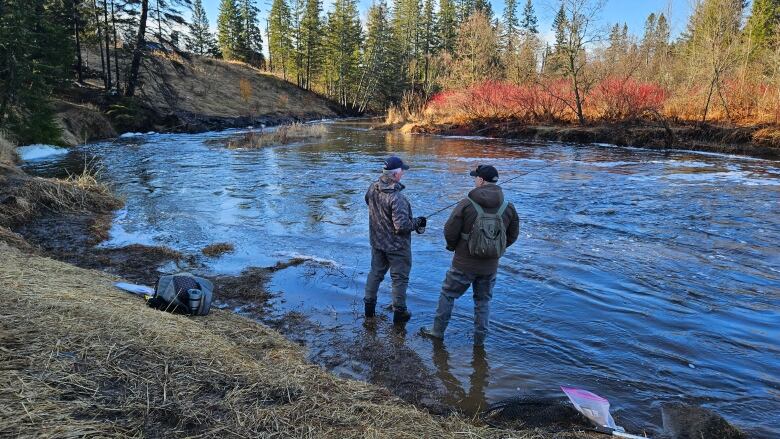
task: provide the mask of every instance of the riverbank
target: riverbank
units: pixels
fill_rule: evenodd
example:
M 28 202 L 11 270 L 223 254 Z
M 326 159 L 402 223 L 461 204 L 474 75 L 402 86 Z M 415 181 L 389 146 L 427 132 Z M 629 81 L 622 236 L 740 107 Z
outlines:
M 34 255 L 0 244 L 3 261 L 0 278 L 8 293 L 0 321 L 3 347 L 0 351 L 0 366 L 5 371 L 0 399 L 5 409 L 0 416 L 0 435 L 14 436 L 36 432 L 52 436 L 89 435 L 202 436 L 207 437 L 280 435 L 290 437 L 459 437 L 464 433 L 476 437 L 507 437 L 508 433 L 474 426 L 456 417 L 436 418 L 405 404 L 382 389 L 359 382 L 340 379 L 303 360 L 302 349 L 269 328 L 227 311 L 215 310 L 207 317 L 195 318 L 164 313 L 146 307 L 140 298 L 123 293 L 112 286 L 115 277 Z M 512 437 L 531 438 L 530 433 L 512 433 Z
M 193 55 L 176 55 L 159 52 L 151 52 L 146 62 L 154 66 L 154 76 L 147 70 L 142 75 L 142 84 L 135 97 L 129 98 L 105 92 L 98 78 L 87 78 L 84 83 L 57 90 L 52 102 L 56 122 L 61 131 L 61 139 L 57 143 L 68 146 L 115 137 L 124 132 L 200 132 L 240 127 L 264 125 L 268 126 L 342 116 L 346 114 L 343 108 L 323 97 L 246 64 Z
M 122 214 L 116 224 L 127 233 L 137 229 L 128 222 L 134 214 L 144 210 L 147 202 L 171 204 L 175 196 L 159 198 L 172 183 L 181 190 L 182 185 L 166 180 L 171 175 L 165 173 L 170 156 L 165 152 L 178 151 L 199 168 L 191 169 L 193 176 L 206 169 L 217 183 L 204 192 L 193 191 L 187 205 L 202 212 L 197 219 L 184 227 L 169 224 L 166 229 L 148 223 L 141 228 L 147 235 L 170 229 L 176 240 L 160 239 L 152 242 L 163 242 L 189 255 L 162 248 L 156 253 L 171 260 L 157 262 L 140 260 L 150 251 L 157 251 L 143 246 L 122 247 L 117 249 L 93 248 L 85 252 L 76 251 L 68 255 L 67 246 L 84 242 L 73 238 L 88 233 L 92 228 L 76 219 L 65 221 L 71 215 L 42 216 L 40 225 L 28 224 L 24 235 L 30 241 L 49 247 L 41 253 L 54 256 L 55 247 L 62 244 L 66 257 L 75 256 L 74 264 L 82 254 L 92 267 L 111 272 L 138 283 L 151 284 L 157 277 L 157 266 L 164 264 L 161 268 L 166 273 L 180 268 L 215 275 L 213 266 L 217 272 L 233 272 L 250 264 L 264 264 L 266 266 L 247 269 L 242 276 L 229 276 L 223 284 L 218 283 L 220 306 L 278 330 L 296 343 L 306 345 L 307 360 L 343 377 L 362 379 L 390 390 L 390 393 L 412 404 L 418 409 L 439 414 L 430 405 L 431 388 L 424 386 L 442 382 L 456 398 L 469 398 L 468 402 L 484 408 L 486 399 L 492 403 L 508 396 L 485 393 L 485 388 L 501 386 L 514 390 L 517 382 L 523 383 L 514 375 L 510 381 L 502 382 L 504 363 L 497 350 L 520 354 L 533 345 L 533 338 L 523 334 L 523 341 L 505 349 L 499 336 L 492 342 L 488 354 L 457 348 L 461 333 L 448 343 L 450 353 L 455 355 L 447 359 L 447 349 L 429 351 L 430 342 L 422 341 L 414 335 L 412 326 L 408 336 L 393 330 L 386 313 L 372 327 L 362 326 L 359 314 L 362 307 L 352 312 L 349 309 L 353 286 L 349 280 L 351 268 L 361 266 L 355 253 L 355 261 L 333 256 L 333 252 L 350 248 L 351 241 L 340 241 L 328 249 L 327 244 L 315 240 L 316 251 L 306 246 L 312 239 L 307 227 L 316 228 L 317 235 L 350 227 L 342 216 L 355 213 L 351 209 L 363 194 L 344 197 L 341 189 L 334 195 L 332 188 L 306 188 L 294 181 L 284 182 L 285 193 L 271 199 L 267 208 L 258 208 L 253 211 L 262 214 L 282 203 L 288 208 L 285 218 L 307 218 L 315 214 L 313 221 L 297 222 L 292 227 L 301 234 L 287 241 L 274 240 L 274 233 L 255 247 L 249 247 L 258 231 L 269 225 L 264 223 L 260 229 L 244 210 L 232 210 L 226 202 L 238 196 L 242 202 L 274 192 L 264 184 L 275 182 L 271 168 L 258 167 L 252 158 L 264 157 L 260 154 L 240 153 L 251 165 L 243 168 L 260 176 L 271 174 L 269 179 L 257 178 L 259 189 L 235 193 L 229 181 L 246 181 L 247 172 L 237 173 L 232 168 L 227 174 L 213 164 L 221 161 L 214 157 L 236 154 L 227 150 L 211 148 L 201 144 L 194 149 L 186 136 L 153 136 L 145 143 L 103 149 L 101 145 L 102 158 L 115 166 L 111 168 L 112 181 L 121 182 L 122 192 L 126 194 L 129 213 Z M 577 377 L 577 368 L 567 362 L 561 365 L 557 356 L 548 357 L 538 353 L 527 355 L 523 363 L 530 376 L 544 373 L 544 367 L 561 369 L 561 376 L 573 383 L 587 385 L 588 379 Z M 273 149 L 285 163 L 294 163 L 304 169 L 318 169 L 316 162 L 329 154 L 317 144 Z M 484 144 L 487 151 L 503 151 L 514 155 L 519 148 L 496 147 L 491 142 L 425 136 L 404 136 L 417 142 L 424 139 L 453 146 L 440 145 L 448 161 L 459 146 Z M 619 423 L 635 433 L 646 427 L 632 426 L 625 416 L 631 412 L 649 407 L 646 402 L 629 408 L 626 395 L 602 383 L 593 389 L 615 399 Z M 330 138 L 349 138 L 349 144 L 372 144 L 370 140 L 385 139 L 385 134 L 367 131 L 337 131 L 321 142 L 332 147 Z M 290 305 L 304 297 L 308 302 L 320 301 L 321 305 L 331 307 L 327 312 L 343 317 L 332 325 L 319 319 L 317 315 Z M 220 261 L 213 259 L 189 260 L 202 254 L 201 249 L 210 243 L 234 244 L 235 255 L 226 254 Z M 610 157 L 603 160 L 612 165 L 623 163 L 619 155 L 633 155 L 634 151 L 623 151 L 615 148 L 589 148 Z M 143 159 L 145 172 L 155 183 L 151 186 L 143 185 L 140 191 L 133 179 L 139 167 L 133 160 Z M 311 258 L 304 266 L 285 268 L 279 266 L 275 272 L 273 265 L 278 260 Z M 419 323 L 430 318 L 426 313 L 431 307 L 419 303 L 419 295 L 412 295 Z M 357 174 L 371 160 L 370 154 L 358 156 L 348 170 Z M 349 229 L 349 233 L 359 237 L 365 225 L 356 220 Z M 706 359 L 694 357 L 697 374 L 707 370 Z M 242 228 L 230 227 L 232 215 L 242 215 Z M 328 287 L 335 280 L 335 288 L 349 288 L 349 294 L 334 294 Z M 556 382 L 525 387 L 530 391 L 555 387 Z M 253 257 L 237 264 L 232 258 L 248 251 Z M 523 276 L 514 271 L 501 283 L 510 284 Z M 425 238 L 416 240 L 417 250 L 424 253 L 428 249 Z M 317 279 L 303 283 L 289 283 L 291 279 L 313 276 Z M 310 204 L 309 200 L 334 200 L 334 205 Z M 472 362 L 465 370 L 460 363 L 465 352 Z M 214 218 L 211 210 L 213 205 L 227 206 Z M 191 240 L 199 230 L 206 231 L 206 239 Z M 161 157 L 164 163 L 147 162 L 149 157 Z M 593 355 L 604 355 L 615 350 L 596 350 Z M 143 157 L 133 157 L 129 152 L 143 150 Z M 697 160 L 717 161 L 725 158 L 699 157 Z M 548 182 L 560 181 L 547 174 L 542 180 Z M 60 232 L 74 226 L 71 236 Z M 425 156 L 428 163 L 435 167 L 437 161 Z M 581 221 L 577 217 L 566 222 L 566 227 L 571 228 L 571 221 Z M 196 143 L 203 142 L 202 136 L 192 136 Z M 221 198 L 220 190 L 228 189 L 229 194 Z M 660 392 L 651 399 L 666 399 Z M 273 254 L 273 249 L 285 249 L 281 254 Z M 562 279 L 558 273 L 545 278 Z M 122 166 L 116 167 L 116 158 L 122 159 Z M 151 242 L 142 238 L 128 242 Z M 147 272 L 133 272 L 137 268 L 146 268 Z M 650 153 L 663 161 L 662 154 Z M 596 176 L 623 174 L 597 173 Z M 418 200 L 432 205 L 431 199 Z M 511 165 L 520 167 L 523 159 Z M 647 388 L 655 392 L 655 383 Z M 351 188 L 355 182 L 350 182 L 345 188 Z M 545 422 L 544 417 L 538 417 L 538 422 Z M 463 153 L 458 157 L 473 157 Z M 457 407 L 465 406 L 456 400 Z M 154 187 L 150 195 L 146 189 Z M 600 231 L 599 237 L 609 232 Z M 588 164 L 590 157 L 582 158 Z M 599 288 L 595 282 L 590 288 Z M 580 364 L 598 364 L 579 361 Z
M 382 126 L 408 133 L 468 136 L 479 136 L 538 141 L 549 141 L 586 144 L 601 143 L 623 146 L 630 146 L 661 150 L 687 150 L 742 155 L 776 160 L 780 158 L 780 128 L 765 126 L 741 127 L 731 127 L 708 124 L 671 124 L 641 121 L 631 123 L 599 124 L 582 126 L 572 125 L 531 125 L 514 121 L 482 121 L 474 120 L 466 123 L 421 121 Z

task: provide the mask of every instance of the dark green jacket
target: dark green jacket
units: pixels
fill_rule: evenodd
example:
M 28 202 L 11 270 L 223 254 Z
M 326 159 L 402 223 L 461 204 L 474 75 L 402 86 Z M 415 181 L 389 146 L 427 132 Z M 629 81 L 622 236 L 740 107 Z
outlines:
M 470 234 L 478 214 L 468 199 L 464 198 L 454 209 L 444 227 L 444 233 L 448 250 L 455 252 L 452 262 L 453 267 L 467 273 L 485 275 L 496 273 L 498 266 L 499 258 L 477 258 L 470 255 L 467 241 L 460 238 L 462 233 Z M 467 195 L 490 213 L 496 213 L 505 199 L 501 187 L 494 184 L 488 184 L 474 189 Z M 509 203 L 502 217 L 506 229 L 507 241 L 507 248 L 517 240 L 519 233 L 519 217 L 513 204 Z

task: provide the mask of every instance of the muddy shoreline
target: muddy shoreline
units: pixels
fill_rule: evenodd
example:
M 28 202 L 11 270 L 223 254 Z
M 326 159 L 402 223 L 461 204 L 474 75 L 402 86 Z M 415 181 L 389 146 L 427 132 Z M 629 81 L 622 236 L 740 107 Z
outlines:
M 602 143 L 620 146 L 631 146 L 659 150 L 685 150 L 740 155 L 776 160 L 780 159 L 780 136 L 776 127 L 761 126 L 747 127 L 728 127 L 709 124 L 666 124 L 641 121 L 631 123 L 597 124 L 582 126 L 560 125 L 539 125 L 527 124 L 514 121 L 475 121 L 470 123 L 443 123 L 411 122 L 404 125 L 384 128 L 396 128 L 408 133 L 466 136 L 478 136 L 537 141 L 549 141 L 586 144 Z

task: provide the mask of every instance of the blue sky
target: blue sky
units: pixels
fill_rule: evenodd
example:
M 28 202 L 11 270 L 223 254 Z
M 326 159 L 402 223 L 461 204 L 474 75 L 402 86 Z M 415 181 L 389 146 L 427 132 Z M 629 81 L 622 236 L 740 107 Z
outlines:
M 657 13 L 662 12 L 670 19 L 673 37 L 678 35 L 685 27 L 694 0 L 607 0 L 601 18 L 604 25 L 609 25 L 619 22 L 628 24 L 630 32 L 638 36 L 642 34 L 646 17 L 653 12 Z M 533 0 L 535 10 L 539 20 L 540 33 L 548 39 L 552 36 L 551 23 L 559 2 L 555 0 Z M 215 28 L 220 0 L 203 0 L 211 26 Z M 271 0 L 259 0 L 258 5 L 261 10 L 261 20 L 263 24 L 271 4 Z M 366 11 L 371 4 L 373 0 L 359 0 L 361 18 L 365 19 Z M 504 0 L 491 0 L 496 15 L 500 15 L 504 7 Z M 332 4 L 332 0 L 324 0 L 325 10 L 329 9 Z M 525 0 L 518 0 L 520 10 L 525 3 Z

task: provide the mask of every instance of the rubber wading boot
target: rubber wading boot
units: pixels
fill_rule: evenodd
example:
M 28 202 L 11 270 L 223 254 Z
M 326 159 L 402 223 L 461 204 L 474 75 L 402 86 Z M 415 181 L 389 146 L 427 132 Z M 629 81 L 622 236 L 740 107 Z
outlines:
M 377 302 L 364 302 L 365 317 L 368 318 L 375 318 L 376 303 Z
M 435 326 L 431 330 L 427 327 L 421 327 L 420 331 L 420 335 L 427 337 L 428 337 L 439 340 L 443 340 L 443 335 L 440 331 L 436 331 Z
M 394 311 L 393 318 L 393 323 L 396 325 L 402 325 L 409 321 L 411 317 L 412 313 L 407 310 L 404 310 L 400 311 Z

